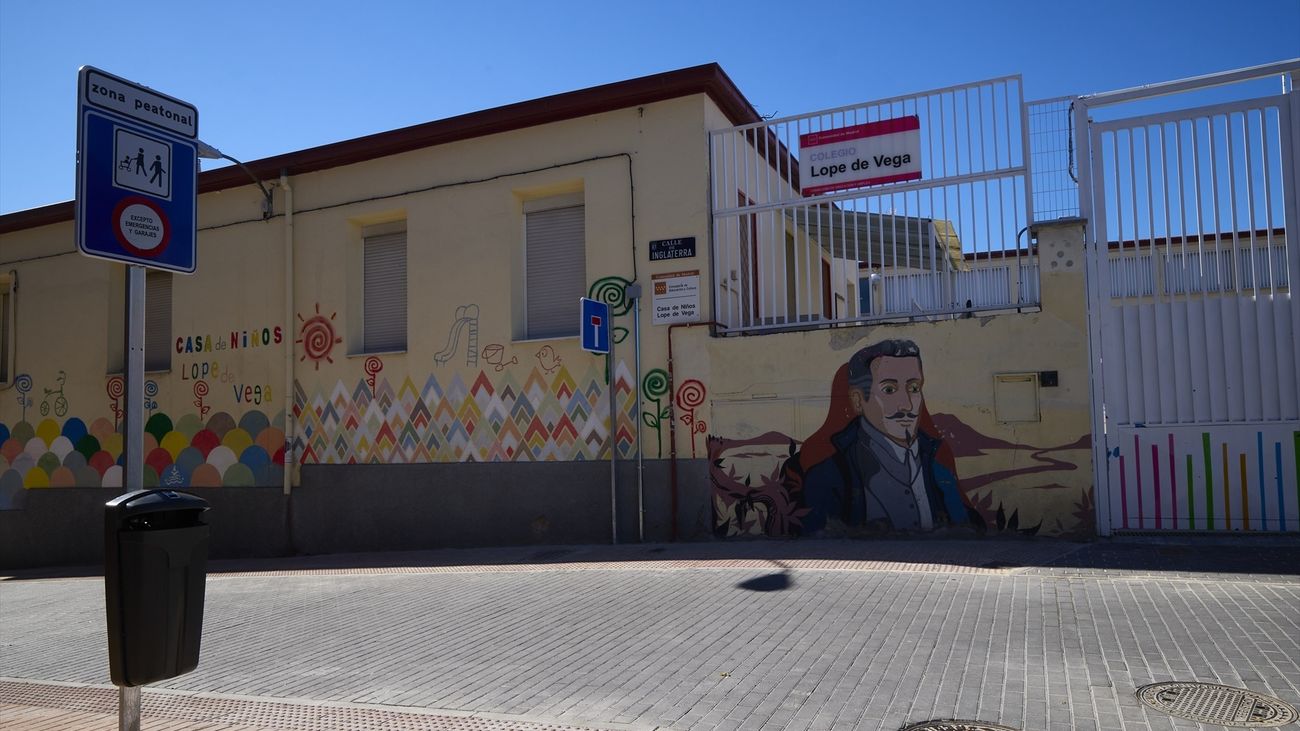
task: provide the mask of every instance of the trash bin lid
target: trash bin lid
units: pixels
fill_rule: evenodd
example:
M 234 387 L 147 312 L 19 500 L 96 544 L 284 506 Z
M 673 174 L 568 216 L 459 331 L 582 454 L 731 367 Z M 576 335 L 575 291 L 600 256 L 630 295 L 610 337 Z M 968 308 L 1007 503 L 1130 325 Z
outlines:
M 163 489 L 133 491 L 116 497 L 105 504 L 106 511 L 121 520 L 133 516 L 153 513 L 179 511 L 205 511 L 209 509 L 209 502 L 191 494 Z

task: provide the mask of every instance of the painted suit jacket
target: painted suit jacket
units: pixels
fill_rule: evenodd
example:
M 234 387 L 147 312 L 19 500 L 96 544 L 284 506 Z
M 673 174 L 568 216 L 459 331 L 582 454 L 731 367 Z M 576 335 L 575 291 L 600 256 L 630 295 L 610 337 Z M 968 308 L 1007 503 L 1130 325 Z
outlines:
M 864 435 L 860 420 L 855 418 L 849 426 L 830 438 L 835 450 L 831 457 L 809 469 L 803 481 L 803 500 L 810 511 L 802 521 L 802 534 L 814 534 L 824 529 L 829 518 L 835 518 L 848 526 L 883 532 L 897 529 L 887 518 L 869 517 L 868 503 L 876 497 L 867 494 L 866 486 L 870 484 L 873 476 L 883 468 L 874 455 L 860 450 L 854 455 L 855 446 Z M 935 455 L 942 441 L 923 432 L 917 432 L 918 455 L 934 528 L 939 529 L 953 525 L 968 525 L 982 530 L 985 522 L 960 494 L 955 475 L 945 466 L 935 461 Z

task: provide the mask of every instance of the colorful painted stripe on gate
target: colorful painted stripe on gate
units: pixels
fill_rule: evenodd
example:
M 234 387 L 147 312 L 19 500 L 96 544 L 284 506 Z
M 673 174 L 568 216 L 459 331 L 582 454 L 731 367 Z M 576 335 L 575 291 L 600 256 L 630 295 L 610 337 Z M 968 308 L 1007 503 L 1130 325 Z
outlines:
M 1213 477 L 1213 467 L 1210 442 L 1210 434 L 1207 432 L 1202 434 L 1202 442 L 1205 471 L 1206 497 L 1206 529 L 1213 529 L 1214 525 Z
M 1121 529 L 1266 530 L 1300 530 L 1300 431 L 1290 431 L 1290 439 L 1271 439 L 1273 459 L 1267 460 L 1266 435 L 1263 430 L 1254 431 L 1253 446 L 1240 431 L 1231 439 L 1219 441 L 1209 432 L 1199 432 L 1203 470 L 1198 474 L 1195 469 L 1195 457 L 1190 451 L 1182 452 L 1186 495 L 1180 500 L 1180 477 L 1178 473 L 1179 437 L 1173 432 L 1166 432 L 1163 446 L 1157 440 L 1149 444 L 1151 462 L 1146 466 L 1142 454 L 1144 428 L 1133 434 L 1132 453 L 1115 450 L 1119 468 L 1119 501 Z M 1293 446 L 1294 467 L 1289 478 L 1285 473 L 1285 446 Z M 1202 522 L 1197 523 L 1197 492 L 1203 492 L 1205 503 Z M 1161 448 L 1167 450 L 1167 471 L 1162 470 Z M 1286 489 L 1288 483 L 1297 486 L 1293 500 Z M 1274 503 L 1270 504 L 1270 483 L 1276 486 Z M 1213 441 L 1218 441 L 1218 455 L 1213 448 Z M 1222 520 L 1216 520 L 1216 511 L 1222 512 Z M 1130 513 L 1130 502 L 1136 510 Z M 1191 435 L 1184 432 L 1184 441 Z

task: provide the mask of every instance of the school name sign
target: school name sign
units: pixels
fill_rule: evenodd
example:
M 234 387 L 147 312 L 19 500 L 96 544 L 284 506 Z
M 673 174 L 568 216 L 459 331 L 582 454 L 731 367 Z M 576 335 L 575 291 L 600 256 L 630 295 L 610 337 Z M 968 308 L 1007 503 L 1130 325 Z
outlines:
M 809 196 L 839 190 L 918 179 L 922 178 L 919 117 L 914 115 L 800 135 L 800 180 L 802 195 Z

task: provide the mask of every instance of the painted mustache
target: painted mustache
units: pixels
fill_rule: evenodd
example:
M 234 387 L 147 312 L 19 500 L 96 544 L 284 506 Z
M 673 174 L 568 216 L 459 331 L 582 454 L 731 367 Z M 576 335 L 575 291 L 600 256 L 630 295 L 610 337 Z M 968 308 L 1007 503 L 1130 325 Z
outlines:
M 918 418 L 917 414 L 912 412 L 900 411 L 886 417 L 884 417 L 891 420 L 906 419 L 914 419 Z

